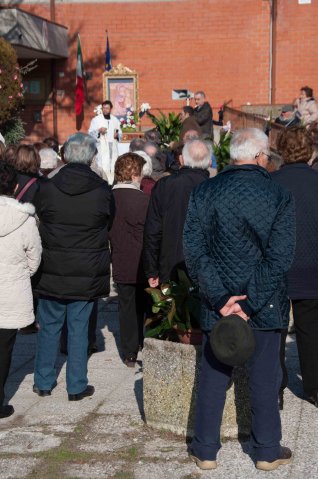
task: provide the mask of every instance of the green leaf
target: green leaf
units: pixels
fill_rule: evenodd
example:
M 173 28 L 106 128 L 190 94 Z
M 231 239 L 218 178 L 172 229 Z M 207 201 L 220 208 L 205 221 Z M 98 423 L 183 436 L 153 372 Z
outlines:
M 146 288 L 145 291 L 149 294 L 150 294 L 154 302 L 156 302 L 160 301 L 165 298 L 164 297 L 159 289 L 155 288 Z
M 172 300 L 171 308 L 167 316 L 168 321 L 171 326 L 173 323 L 174 318 L 176 313 L 176 305 L 175 300 Z

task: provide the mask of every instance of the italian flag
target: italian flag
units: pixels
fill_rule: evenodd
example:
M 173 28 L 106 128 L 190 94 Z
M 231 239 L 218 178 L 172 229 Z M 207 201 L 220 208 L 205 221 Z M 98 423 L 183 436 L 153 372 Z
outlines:
M 84 97 L 84 69 L 82 55 L 80 40 L 80 36 L 78 35 L 77 51 L 77 55 L 76 78 L 76 101 L 75 106 L 76 116 L 82 115 L 81 114 L 83 109 Z

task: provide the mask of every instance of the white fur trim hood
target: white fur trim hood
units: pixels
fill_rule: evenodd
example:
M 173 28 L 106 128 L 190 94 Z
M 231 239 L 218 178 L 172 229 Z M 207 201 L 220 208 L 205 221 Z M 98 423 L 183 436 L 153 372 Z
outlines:
M 0 196 L 0 236 L 5 236 L 9 234 L 19 228 L 30 216 L 34 216 L 35 213 L 35 209 L 33 205 L 29 203 L 21 203 L 15 199 L 10 197 L 4 196 Z

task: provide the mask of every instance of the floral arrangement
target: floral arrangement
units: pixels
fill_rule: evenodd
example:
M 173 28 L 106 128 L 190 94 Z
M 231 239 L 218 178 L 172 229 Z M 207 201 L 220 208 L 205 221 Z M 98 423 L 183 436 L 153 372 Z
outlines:
M 94 112 L 97 117 L 99 115 L 102 114 L 102 105 L 101 104 L 97 105 L 94 109 Z
M 121 128 L 123 132 L 133 132 L 137 130 L 138 116 L 134 111 L 132 107 L 128 108 L 125 116 L 121 118 L 120 119 Z
M 17 59 L 16 54 L 12 46 L 2 38 L 0 38 L 0 125 L 11 119 L 16 113 L 22 105 L 23 99 L 23 93 L 24 87 L 22 82 L 20 70 L 17 64 Z

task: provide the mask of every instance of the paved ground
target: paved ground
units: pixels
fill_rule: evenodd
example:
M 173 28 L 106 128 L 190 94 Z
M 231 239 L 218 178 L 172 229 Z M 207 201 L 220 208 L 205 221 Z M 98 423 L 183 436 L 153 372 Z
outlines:
M 169 434 L 152 431 L 144 425 L 143 420 L 141 355 L 138 367 L 133 371 L 122 364 L 118 352 L 117 305 L 115 299 L 100 303 L 98 343 L 101 352 L 92 356 L 89 362 L 89 380 L 96 388 L 95 396 L 79 402 L 68 402 L 65 387 L 65 357 L 59 357 L 60 372 L 57 387 L 51 397 L 41 399 L 32 392 L 35 336 L 19 336 L 17 343 L 7 390 L 10 402 L 16 408 L 16 415 L 0 422 L 0 478 L 56 479 L 61 478 L 168 479 L 223 478 L 229 479 L 266 478 L 318 479 L 318 410 L 301 399 L 301 385 L 294 336 L 289 337 L 287 353 L 290 376 L 290 389 L 286 393 L 286 404 L 282 415 L 284 443 L 293 449 L 296 456 L 292 465 L 283 467 L 272 473 L 257 471 L 247 453 L 247 444 L 240 444 L 236 441 L 225 443 L 219 455 L 219 466 L 217 470 L 203 473 L 188 461 L 185 440 Z

